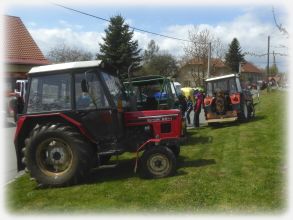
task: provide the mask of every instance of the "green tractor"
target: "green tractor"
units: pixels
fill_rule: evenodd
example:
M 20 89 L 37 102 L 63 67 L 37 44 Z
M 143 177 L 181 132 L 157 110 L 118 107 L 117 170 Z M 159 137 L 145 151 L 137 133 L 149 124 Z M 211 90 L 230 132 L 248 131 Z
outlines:
M 123 83 L 126 89 L 126 93 L 131 104 L 130 104 L 132 111 L 157 110 L 163 110 L 178 109 L 182 110 L 182 106 L 181 101 L 184 96 L 182 95 L 180 87 L 178 87 L 178 83 L 174 82 L 169 78 L 158 75 L 151 75 L 147 76 L 142 76 L 129 78 L 125 81 Z M 182 127 L 182 132 L 181 136 L 184 137 L 186 136 L 187 132 L 184 114 L 183 110 Z

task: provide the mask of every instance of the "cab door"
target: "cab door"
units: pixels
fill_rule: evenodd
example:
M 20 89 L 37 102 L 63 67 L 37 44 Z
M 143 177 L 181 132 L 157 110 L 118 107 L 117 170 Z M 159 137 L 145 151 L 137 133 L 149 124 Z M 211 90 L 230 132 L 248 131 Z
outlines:
M 75 86 L 75 110 L 77 114 L 78 119 L 95 140 L 113 140 L 117 135 L 115 127 L 117 123 L 117 117 L 115 117 L 115 109 L 111 102 L 107 96 L 107 92 L 105 92 L 106 89 L 98 74 L 97 70 L 92 70 L 90 71 L 82 72 L 74 74 Z M 86 89 L 82 87 L 86 84 Z
M 105 88 L 105 92 L 107 95 L 108 99 L 111 104 L 112 108 L 112 113 L 113 121 L 115 121 L 114 131 L 116 135 L 118 138 L 123 136 L 124 132 L 124 118 L 123 111 L 126 107 L 127 104 L 126 99 L 126 95 L 123 91 L 123 87 L 120 81 L 117 76 L 113 75 L 102 70 L 99 73 L 99 75 L 106 89 Z

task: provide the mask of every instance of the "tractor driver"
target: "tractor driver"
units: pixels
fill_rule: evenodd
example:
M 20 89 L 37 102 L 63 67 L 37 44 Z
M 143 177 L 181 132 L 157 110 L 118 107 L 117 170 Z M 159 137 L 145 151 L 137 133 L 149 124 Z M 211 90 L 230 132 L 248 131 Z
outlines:
M 91 99 L 88 93 L 86 92 L 82 92 L 82 93 L 79 97 L 76 104 L 77 104 L 77 107 L 78 109 L 90 107 L 89 106 L 91 102 Z

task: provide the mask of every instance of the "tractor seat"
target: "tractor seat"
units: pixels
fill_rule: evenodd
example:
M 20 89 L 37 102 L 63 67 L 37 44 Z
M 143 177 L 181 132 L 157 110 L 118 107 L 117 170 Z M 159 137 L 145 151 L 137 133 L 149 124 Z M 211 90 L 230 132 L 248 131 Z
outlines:
M 147 97 L 145 105 L 145 109 L 148 110 L 157 110 L 158 106 L 158 103 L 156 99 L 154 98 L 156 97 Z

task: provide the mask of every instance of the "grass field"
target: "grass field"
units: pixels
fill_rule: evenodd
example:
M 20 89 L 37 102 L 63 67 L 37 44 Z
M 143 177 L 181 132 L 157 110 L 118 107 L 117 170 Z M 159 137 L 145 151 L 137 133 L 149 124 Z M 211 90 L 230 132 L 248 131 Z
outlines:
M 231 123 L 216 127 L 203 127 L 198 130 L 193 129 L 189 130 L 190 135 L 188 143 L 181 147 L 181 155 L 179 159 L 177 175 L 169 178 L 153 180 L 140 179 L 137 174 L 133 174 L 133 165 L 132 154 L 124 155 L 120 164 L 117 168 L 98 170 L 93 173 L 92 178 L 85 184 L 66 188 L 38 189 L 36 183 L 30 180 L 28 175 L 22 176 L 6 187 L 6 209 L 11 213 L 95 213 L 95 214 L 120 212 L 125 213 L 139 213 L 146 212 L 155 214 L 162 213 L 230 213 L 240 214 L 271 213 L 281 213 L 285 211 L 287 205 L 286 188 L 287 177 L 286 144 L 287 140 L 286 117 L 286 93 L 277 91 L 269 94 L 265 92 L 261 95 L 261 101 L 257 108 L 255 119 L 247 123 Z

